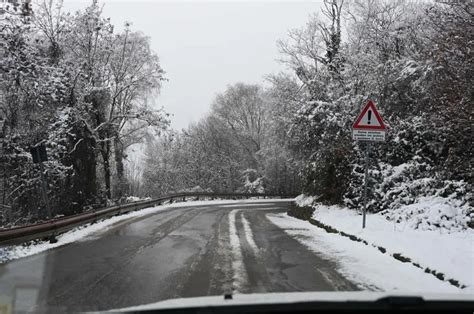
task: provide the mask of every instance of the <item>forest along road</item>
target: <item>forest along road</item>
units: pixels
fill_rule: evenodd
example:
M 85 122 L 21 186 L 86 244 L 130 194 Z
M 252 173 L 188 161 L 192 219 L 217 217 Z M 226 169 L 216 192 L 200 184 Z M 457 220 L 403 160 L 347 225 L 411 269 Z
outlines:
M 30 304 L 16 304 L 17 308 L 51 312 L 113 309 L 155 302 L 171 298 L 213 295 L 222 295 L 227 291 L 243 293 L 310 291 L 357 290 L 356 285 L 343 278 L 336 270 L 336 264 L 309 250 L 266 218 L 266 214 L 286 212 L 289 203 L 281 200 L 250 201 L 228 204 L 213 204 L 169 209 L 119 223 L 76 242 L 0 265 L 0 297 L 22 295 L 16 299 Z

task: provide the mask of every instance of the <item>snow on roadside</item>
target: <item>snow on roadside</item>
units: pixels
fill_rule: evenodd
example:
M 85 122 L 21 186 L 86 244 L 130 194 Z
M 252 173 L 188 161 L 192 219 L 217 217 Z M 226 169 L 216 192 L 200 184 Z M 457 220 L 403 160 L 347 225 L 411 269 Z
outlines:
M 377 249 L 349 239 L 336 234 L 330 233 L 307 222 L 289 216 L 285 214 L 267 214 L 267 218 L 273 223 L 313 251 L 334 261 L 339 266 L 338 271 L 348 279 L 358 284 L 363 290 L 380 290 L 387 291 L 435 293 L 462 293 L 462 290 L 440 280 L 429 274 L 424 273 L 424 271 L 409 264 L 402 263 L 387 255 L 380 253 Z
M 311 196 L 303 194 L 300 194 L 302 195 L 298 195 L 295 199 L 295 203 L 299 206 L 302 207 L 311 206 L 314 204 L 317 199 L 317 197 L 315 196 Z
M 204 200 L 202 201 L 191 201 L 183 203 L 176 203 L 152 207 L 105 219 L 93 224 L 89 224 L 71 230 L 57 237 L 58 242 L 56 243 L 43 242 L 32 244 L 26 246 L 20 245 L 11 246 L 0 248 L 0 263 L 4 263 L 16 259 L 36 254 L 80 240 L 97 232 L 102 232 L 119 222 L 130 219 L 144 216 L 168 209 L 173 208 L 192 206 L 214 205 L 227 204 L 234 204 L 245 203 L 245 201 L 239 200 L 218 200 L 208 201 Z M 266 201 L 281 201 L 278 199 L 269 199 Z
M 237 208 L 252 207 L 265 208 L 269 207 L 274 208 L 274 203 L 251 203 L 247 204 L 236 204 L 222 205 L 223 208 Z
M 248 243 L 256 255 L 257 254 L 258 254 L 260 250 L 256 244 L 254 239 L 252 231 L 250 225 L 249 221 L 245 218 L 243 211 L 241 215 L 241 216 L 244 232 L 246 239 Z
M 140 201 L 152 200 L 151 199 L 150 197 L 141 198 L 136 196 L 128 196 L 127 198 L 126 196 L 125 202 L 128 203 Z
M 236 215 L 239 209 L 233 209 L 229 214 L 229 232 L 230 244 L 233 256 L 232 261 L 233 278 L 234 292 L 238 292 L 243 289 L 244 286 L 247 281 L 247 276 L 246 271 L 244 265 L 242 252 L 240 244 L 240 240 L 237 231 L 235 223 L 236 223 Z
M 240 202 L 246 203 L 244 202 L 255 203 L 266 203 L 266 202 L 270 203 L 287 202 L 291 202 L 295 200 L 294 198 L 284 198 L 266 199 L 258 198 L 254 197 L 256 198 L 251 198 L 244 200 L 240 200 Z M 239 202 L 238 200 L 237 202 Z
M 100 231 L 104 231 L 109 227 L 114 224 L 124 220 L 142 216 L 160 211 L 169 208 L 170 206 L 163 205 L 163 206 L 152 207 L 118 216 L 115 216 L 98 222 L 93 224 L 88 224 L 84 226 L 78 227 L 58 236 L 56 243 L 50 243 L 46 241 L 43 242 L 30 244 L 26 246 L 20 245 L 11 246 L 0 249 L 0 262 L 4 262 L 40 253 L 47 250 L 65 245 L 82 239 L 92 234 Z
M 389 254 L 400 253 L 420 265 L 445 274 L 448 279 L 454 279 L 467 286 L 469 290 L 474 290 L 474 232 L 471 228 L 460 232 L 447 233 L 444 228 L 436 231 L 412 229 L 410 222 L 398 223 L 387 220 L 382 214 L 367 214 L 367 227 L 362 230 L 362 216 L 353 210 L 336 206 L 316 205 L 313 218 L 336 229 L 358 237 L 372 244 L 384 247 Z

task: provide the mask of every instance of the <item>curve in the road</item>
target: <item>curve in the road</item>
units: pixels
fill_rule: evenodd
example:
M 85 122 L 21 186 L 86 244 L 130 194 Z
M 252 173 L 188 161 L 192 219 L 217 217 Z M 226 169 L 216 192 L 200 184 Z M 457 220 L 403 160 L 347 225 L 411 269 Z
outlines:
M 278 213 L 286 211 L 288 202 L 242 202 L 242 204 L 212 205 L 165 210 L 155 214 L 119 223 L 104 231 L 77 242 L 31 256 L 0 265 L 0 295 L 12 298 L 27 285 L 34 295 L 27 300 L 17 299 L 17 308 L 60 312 L 65 310 L 84 311 L 112 309 L 155 302 L 171 298 L 218 295 L 233 291 L 242 293 L 308 291 L 357 290 L 356 285 L 343 278 L 337 271 L 337 264 L 309 250 L 266 218 L 266 213 Z

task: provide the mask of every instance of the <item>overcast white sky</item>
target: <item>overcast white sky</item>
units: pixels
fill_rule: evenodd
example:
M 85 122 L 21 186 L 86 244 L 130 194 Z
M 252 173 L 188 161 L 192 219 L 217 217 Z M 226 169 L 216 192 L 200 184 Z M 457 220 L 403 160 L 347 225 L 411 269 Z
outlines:
M 266 1 L 259 2 L 225 1 L 135 1 L 102 0 L 104 7 L 104 16 L 110 17 L 115 25 L 122 26 L 125 21 L 132 22 L 133 28 L 142 31 L 151 38 L 152 49 L 158 54 L 168 81 L 164 83 L 157 102 L 164 107 L 166 111 L 172 114 L 172 128 L 179 129 L 187 127 L 190 122 L 199 120 L 208 110 L 216 94 L 224 91 L 227 85 L 238 82 L 253 83 L 264 83 L 264 75 L 284 70 L 284 66 L 276 60 L 279 58 L 276 41 L 285 37 L 289 29 L 303 26 L 306 22 L 309 14 L 319 10 L 320 1 L 290 1 L 286 2 Z M 84 0 L 64 0 L 66 9 L 75 10 L 84 7 L 91 2 Z

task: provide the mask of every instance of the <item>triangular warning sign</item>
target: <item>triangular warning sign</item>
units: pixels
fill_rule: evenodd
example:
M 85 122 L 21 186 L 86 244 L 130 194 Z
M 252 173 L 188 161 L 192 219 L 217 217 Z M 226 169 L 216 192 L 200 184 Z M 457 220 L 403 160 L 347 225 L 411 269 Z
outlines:
M 365 129 L 384 130 L 386 129 L 385 125 L 373 102 L 369 100 L 354 124 L 352 129 Z

